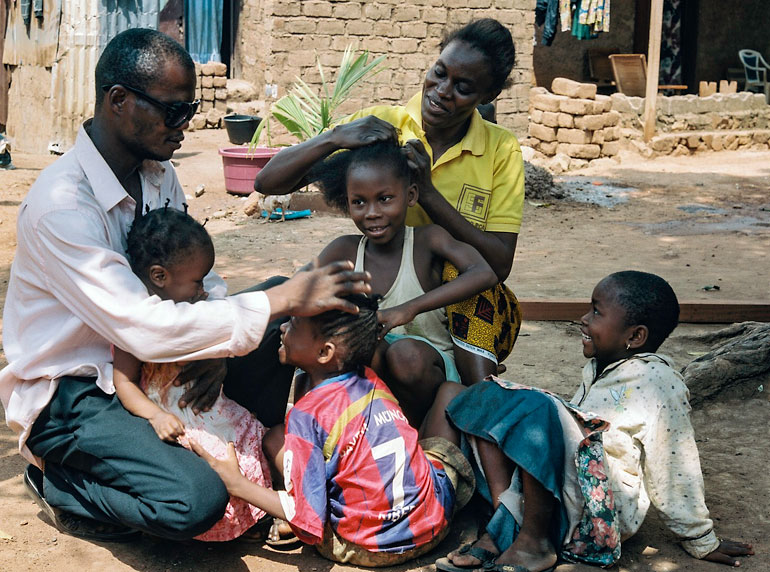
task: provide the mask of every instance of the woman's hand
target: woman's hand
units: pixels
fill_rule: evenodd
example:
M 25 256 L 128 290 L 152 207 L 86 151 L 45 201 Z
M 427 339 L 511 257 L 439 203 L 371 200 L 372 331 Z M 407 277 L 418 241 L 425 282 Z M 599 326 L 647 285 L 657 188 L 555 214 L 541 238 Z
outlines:
M 190 362 L 184 366 L 178 376 L 174 381 L 174 386 L 180 386 L 188 382 L 193 382 L 192 386 L 183 394 L 178 403 L 180 408 L 191 406 L 196 415 L 202 411 L 208 411 L 218 399 L 222 385 L 227 372 L 226 359 L 210 359 Z
M 374 116 L 369 115 L 355 120 L 351 122 L 334 127 L 332 131 L 332 137 L 335 144 L 339 149 L 352 149 L 369 145 L 377 142 L 391 140 L 398 143 L 398 134 L 396 129 L 393 125 Z
M 754 555 L 753 547 L 751 544 L 726 540 L 722 540 L 718 548 L 704 557 L 703 560 L 724 564 L 735 567 L 740 566 L 740 562 L 736 557 L 741 556 Z
M 151 425 L 160 439 L 167 442 L 176 442 L 177 438 L 185 434 L 185 428 L 183 422 L 173 414 L 165 411 L 161 411 L 149 419 Z
M 201 445 L 191 438 L 189 442 L 190 447 L 193 451 L 207 462 L 223 481 L 229 493 L 235 495 L 239 484 L 245 479 L 240 470 L 234 444 L 230 441 L 227 446 L 226 457 L 223 459 L 218 459 L 209 454 Z
M 402 149 L 407 159 L 408 164 L 412 172 L 414 182 L 418 185 L 419 195 L 418 200 L 425 194 L 436 190 L 432 182 L 431 175 L 431 158 L 421 141 L 417 139 L 408 140 Z
M 378 320 L 380 327 L 378 334 L 378 339 L 382 339 L 392 328 L 409 323 L 415 318 L 415 313 L 410 308 L 408 304 L 402 304 L 395 307 L 378 311 Z

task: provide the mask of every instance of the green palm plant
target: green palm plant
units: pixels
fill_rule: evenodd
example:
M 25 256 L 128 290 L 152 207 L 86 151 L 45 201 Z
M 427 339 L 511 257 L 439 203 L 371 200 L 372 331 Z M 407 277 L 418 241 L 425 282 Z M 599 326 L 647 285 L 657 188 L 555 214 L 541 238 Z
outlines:
M 331 90 L 319 58 L 316 54 L 317 65 L 321 80 L 321 94 L 317 95 L 302 79 L 298 78 L 286 95 L 275 102 L 255 132 L 249 145 L 249 149 L 255 148 L 264 129 L 267 133 L 270 146 L 270 131 L 269 122 L 271 115 L 301 142 L 313 137 L 333 126 L 341 117 L 335 116 L 335 112 L 343 102 L 349 99 L 355 86 L 364 79 L 377 73 L 383 69 L 379 66 L 386 57 L 381 55 L 369 62 L 369 52 L 365 50 L 359 55 L 355 54 L 351 44 L 345 49 L 333 88 Z

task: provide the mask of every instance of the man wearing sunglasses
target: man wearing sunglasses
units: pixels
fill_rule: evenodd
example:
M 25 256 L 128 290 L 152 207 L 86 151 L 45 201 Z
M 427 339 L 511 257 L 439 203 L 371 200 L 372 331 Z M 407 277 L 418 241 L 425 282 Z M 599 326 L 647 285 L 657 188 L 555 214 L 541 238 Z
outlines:
M 4 347 L 9 365 L 0 372 L 0 394 L 9 426 L 19 435 L 20 453 L 32 463 L 23 475 L 26 487 L 55 526 L 64 533 L 100 541 L 127 541 L 142 531 L 172 539 L 188 539 L 206 530 L 222 516 L 228 497 L 224 485 L 204 461 L 191 452 L 159 440 L 147 421 L 127 413 L 113 394 L 111 347 L 117 346 L 148 362 L 190 361 L 177 382 L 192 382 L 180 405 L 205 412 L 216 399 L 223 384 L 268 426 L 283 421 L 292 371 L 277 363 L 278 322 L 289 314 L 310 315 L 334 308 L 357 311 L 340 296 L 369 291 L 368 277 L 343 264 L 309 270 L 267 289 L 226 297 L 224 282 L 213 272 L 204 280 L 210 299 L 193 304 L 175 304 L 150 295 L 129 267 L 124 250 L 128 228 L 146 210 L 166 206 L 183 209 L 184 194 L 169 160 L 184 140 L 184 130 L 196 110 L 194 65 L 186 51 L 171 38 L 153 30 L 135 29 L 118 34 L 106 47 L 96 67 L 96 99 L 94 117 L 81 127 L 74 148 L 41 173 L 19 209 L 17 246 L 4 311 Z

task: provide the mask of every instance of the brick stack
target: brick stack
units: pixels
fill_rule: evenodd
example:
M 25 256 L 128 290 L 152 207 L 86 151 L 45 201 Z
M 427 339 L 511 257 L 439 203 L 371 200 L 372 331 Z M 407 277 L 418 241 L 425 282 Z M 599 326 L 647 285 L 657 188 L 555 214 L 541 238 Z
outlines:
M 617 112 L 610 110 L 612 106 L 610 96 L 596 95 L 596 85 L 579 83 L 565 78 L 555 78 L 552 84 L 551 93 L 543 88 L 535 88 L 531 91 L 530 106 L 529 143 L 536 149 L 548 157 L 563 153 L 572 159 L 588 161 L 602 157 L 611 157 L 618 154 L 620 130 L 618 124 L 620 116 Z
M 209 62 L 205 64 L 196 64 L 197 83 L 195 98 L 201 100 L 198 112 L 191 121 L 191 129 L 216 128 L 221 127 L 221 122 L 227 111 L 227 65 L 219 62 Z

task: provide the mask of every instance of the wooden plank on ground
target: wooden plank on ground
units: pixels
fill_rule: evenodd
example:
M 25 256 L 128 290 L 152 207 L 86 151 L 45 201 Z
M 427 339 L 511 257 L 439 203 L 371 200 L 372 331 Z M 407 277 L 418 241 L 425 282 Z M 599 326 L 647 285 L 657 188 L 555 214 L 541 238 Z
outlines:
M 747 321 L 770 322 L 770 301 L 756 301 L 752 302 L 729 300 L 722 301 L 680 301 L 680 323 L 733 323 Z M 589 309 L 590 301 L 585 299 L 565 298 L 519 298 L 524 320 L 561 321 L 578 321 Z

